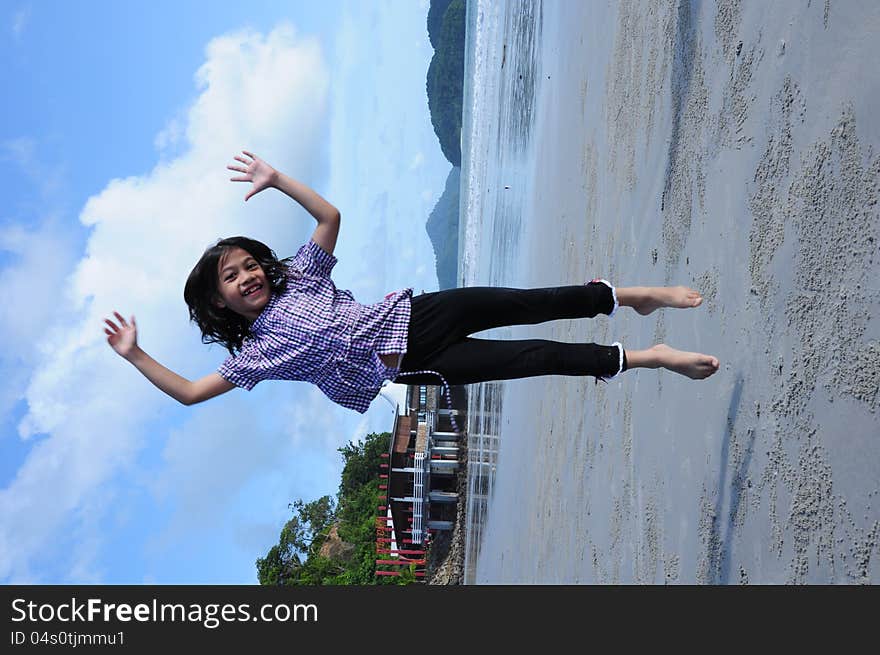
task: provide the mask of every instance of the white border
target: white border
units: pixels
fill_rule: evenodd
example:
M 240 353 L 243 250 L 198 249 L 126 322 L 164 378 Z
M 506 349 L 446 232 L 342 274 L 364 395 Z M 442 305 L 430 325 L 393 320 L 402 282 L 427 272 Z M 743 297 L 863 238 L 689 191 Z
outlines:
M 619 351 L 619 364 L 618 371 L 614 374 L 610 376 L 599 376 L 599 378 L 606 382 L 612 379 L 621 373 L 623 368 L 624 349 L 623 345 L 619 342 L 614 342 L 610 345 L 617 346 Z
M 596 278 L 590 282 L 599 282 L 603 283 L 610 288 L 612 293 L 614 304 L 612 312 L 608 314 L 609 318 L 613 317 L 617 310 L 618 310 L 619 304 L 616 293 L 616 288 L 609 281 L 600 278 Z

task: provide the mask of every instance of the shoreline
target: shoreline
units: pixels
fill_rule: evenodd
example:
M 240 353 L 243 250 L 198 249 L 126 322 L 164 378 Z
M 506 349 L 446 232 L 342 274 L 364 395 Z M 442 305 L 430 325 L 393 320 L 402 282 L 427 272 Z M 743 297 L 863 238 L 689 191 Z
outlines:
M 427 585 L 464 585 L 464 572 L 467 514 L 468 471 L 467 462 L 467 447 L 465 438 L 465 445 L 460 448 L 459 457 L 463 464 L 457 480 L 457 491 L 459 495 L 459 500 L 457 504 L 455 524 L 451 535 L 442 531 L 437 538 L 433 539 L 429 547 L 426 565 L 426 575 L 425 579 Z
M 430 543 L 426 560 L 425 585 L 464 585 L 464 572 L 469 481 L 468 434 L 467 430 L 468 422 L 467 404 L 469 396 L 466 387 L 451 387 L 454 407 L 462 407 L 457 418 L 464 433 L 458 441 L 458 455 L 459 465 L 456 476 L 456 492 L 458 496 L 454 526 L 451 532 L 439 531 Z
M 485 4 L 486 45 L 474 94 L 468 130 L 475 130 L 463 168 L 461 197 L 472 199 L 473 223 L 462 225 L 463 285 L 541 287 L 604 276 L 618 286 L 684 284 L 703 291 L 705 302 L 696 312 L 658 311 L 646 318 L 625 311 L 611 318 L 499 329 L 498 338 L 538 338 L 644 347 L 657 343 L 718 356 L 722 368 L 706 381 L 694 381 L 660 370 L 634 370 L 606 385 L 558 376 L 499 383 L 502 413 L 491 433 L 499 446 L 489 529 L 480 534 L 479 583 L 597 584 L 854 583 L 880 581 L 880 525 L 878 428 L 880 399 L 880 259 L 875 255 L 880 238 L 880 132 L 871 110 L 879 100 L 880 51 L 872 47 L 880 8 L 866 3 L 759 6 L 721 0 L 700 5 L 641 2 L 601 5 L 543 3 L 530 150 L 516 147 L 519 103 L 493 104 L 494 93 L 517 88 L 511 50 L 504 70 L 498 66 L 504 42 L 516 42 L 517 28 Z

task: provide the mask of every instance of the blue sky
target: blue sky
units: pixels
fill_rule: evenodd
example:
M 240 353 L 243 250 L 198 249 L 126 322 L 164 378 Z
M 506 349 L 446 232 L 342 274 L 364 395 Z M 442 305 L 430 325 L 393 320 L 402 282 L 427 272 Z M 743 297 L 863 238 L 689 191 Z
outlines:
M 17 583 L 254 583 L 254 560 L 276 542 L 292 500 L 336 493 L 341 463 L 336 448 L 371 431 L 389 428 L 391 406 L 379 397 L 364 417 L 331 403 L 316 388 L 297 383 L 263 383 L 250 393 L 240 389 L 198 406 L 183 408 L 157 390 L 107 346 L 100 322 L 115 309 L 138 318 L 140 347 L 180 374 L 193 379 L 214 370 L 225 356 L 219 347 L 202 345 L 182 302 L 183 281 L 203 249 L 219 237 L 242 233 L 269 243 L 280 256 L 291 255 L 311 234 L 315 221 L 284 194 L 269 190 L 244 203 L 248 185 L 229 182 L 231 157 L 245 148 L 318 190 L 343 211 L 334 280 L 364 303 L 376 302 L 388 291 L 410 286 L 417 292 L 438 288 L 424 222 L 442 190 L 449 170 L 429 123 L 424 79 L 432 52 L 425 29 L 428 2 L 105 2 L 71 3 L 6 1 L 0 4 L 0 32 L 6 65 L 0 71 L 7 97 L 0 129 L 3 205 L 0 215 L 0 273 L 13 301 L 0 320 L 2 390 L 0 404 L 0 582 Z

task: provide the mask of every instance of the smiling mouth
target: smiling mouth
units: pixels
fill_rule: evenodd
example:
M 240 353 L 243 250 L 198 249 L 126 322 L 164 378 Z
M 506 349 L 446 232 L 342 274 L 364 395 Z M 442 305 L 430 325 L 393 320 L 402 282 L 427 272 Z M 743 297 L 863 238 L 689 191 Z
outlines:
M 242 295 L 245 297 L 247 297 L 256 293 L 262 290 L 264 286 L 260 285 L 256 285 L 256 286 L 250 288 L 245 291 Z

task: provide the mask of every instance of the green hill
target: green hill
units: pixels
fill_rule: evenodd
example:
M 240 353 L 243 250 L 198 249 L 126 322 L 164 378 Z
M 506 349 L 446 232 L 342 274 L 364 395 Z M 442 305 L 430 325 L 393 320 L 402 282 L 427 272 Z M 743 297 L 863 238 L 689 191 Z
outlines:
M 430 41 L 435 50 L 427 74 L 426 88 L 432 124 L 443 154 L 453 166 L 447 178 L 445 189 L 425 224 L 435 254 L 435 263 L 440 290 L 458 286 L 459 188 L 460 182 L 462 113 L 463 99 L 466 0 L 432 0 L 428 11 L 427 28 Z
M 442 27 L 444 14 L 452 0 L 433 0 L 430 4 L 427 20 L 427 29 L 430 42 L 433 48 L 436 49 Z
M 458 241 L 459 219 L 460 177 L 460 168 L 453 166 L 447 178 L 445 189 L 430 215 L 426 224 L 426 228 L 435 253 L 435 264 L 440 290 L 458 287 Z
M 455 166 L 461 166 L 460 134 L 461 136 L 466 4 L 464 0 L 432 0 L 428 16 L 428 33 L 435 50 L 427 74 L 426 89 L 433 128 L 439 140 L 443 155 Z M 445 4 L 438 35 L 437 31 L 437 16 Z

